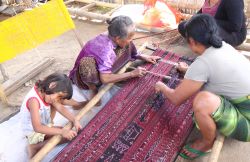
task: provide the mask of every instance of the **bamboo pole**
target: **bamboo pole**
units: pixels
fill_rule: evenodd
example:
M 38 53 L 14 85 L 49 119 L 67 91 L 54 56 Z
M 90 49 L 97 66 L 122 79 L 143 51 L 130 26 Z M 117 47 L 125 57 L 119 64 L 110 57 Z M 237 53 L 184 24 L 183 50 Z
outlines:
M 85 106 L 76 116 L 76 119 L 80 120 L 88 111 L 92 109 L 92 107 L 96 105 L 96 104 L 101 98 L 114 84 L 115 83 L 109 83 L 98 92 Z M 37 162 L 41 161 L 46 154 L 50 151 L 61 141 L 62 137 L 61 135 L 56 135 L 52 137 L 45 145 L 31 160 L 31 162 Z M 128 62 L 121 70 L 119 70 L 118 74 L 124 73 L 128 67 L 132 64 L 132 62 Z M 149 43 L 145 42 L 139 49 L 138 51 L 143 51 L 147 45 Z M 72 123 L 70 122 L 63 128 L 66 129 L 71 129 L 72 127 Z
M 213 145 L 211 154 L 210 155 L 208 162 L 217 162 L 219 157 L 219 155 L 223 145 L 225 137 L 223 135 L 219 134 L 216 139 Z

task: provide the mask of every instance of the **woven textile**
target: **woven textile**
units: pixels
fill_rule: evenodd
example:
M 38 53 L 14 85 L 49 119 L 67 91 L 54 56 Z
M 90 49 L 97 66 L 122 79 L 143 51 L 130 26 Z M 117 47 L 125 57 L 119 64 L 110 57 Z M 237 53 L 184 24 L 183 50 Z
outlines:
M 171 104 L 168 100 L 164 98 L 162 94 L 156 94 L 154 90 L 154 86 L 156 82 L 162 79 L 162 78 L 148 74 L 146 76 L 129 80 L 124 86 L 105 106 L 90 122 L 75 139 L 56 156 L 54 161 L 74 161 L 78 162 L 89 161 L 144 161 L 172 161 L 175 159 L 185 140 L 189 134 L 193 126 L 192 115 L 192 98 L 188 99 L 185 103 L 177 107 Z M 160 62 L 155 65 L 148 64 L 144 67 L 152 72 L 173 76 L 171 80 L 166 81 L 167 85 L 173 88 L 180 82 L 178 78 L 182 77 L 171 64 L 170 65 Z M 176 62 L 182 60 L 186 61 L 190 63 L 189 59 L 184 59 L 172 53 L 166 52 L 158 49 L 154 54 L 160 56 L 166 60 L 170 60 Z

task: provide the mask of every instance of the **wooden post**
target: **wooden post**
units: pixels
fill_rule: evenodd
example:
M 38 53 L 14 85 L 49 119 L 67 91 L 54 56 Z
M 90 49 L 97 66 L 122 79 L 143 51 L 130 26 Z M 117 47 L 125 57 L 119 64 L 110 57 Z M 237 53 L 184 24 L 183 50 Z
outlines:
M 209 161 L 207 162 L 217 162 L 219 157 L 220 152 L 222 148 L 224 142 L 224 138 L 225 138 L 223 135 L 219 134 L 216 139 L 213 145 L 211 155 L 210 153 Z
M 114 84 L 115 83 L 110 83 L 108 84 L 100 90 L 99 91 L 82 109 L 76 116 L 76 119 L 80 120 L 88 111 L 92 109 L 92 107 L 96 105 L 96 104 L 101 98 Z M 42 160 L 45 155 L 50 151 L 61 141 L 62 137 L 61 135 L 55 135 L 57 136 L 53 136 L 45 145 L 31 160 L 31 162 L 38 162 Z M 132 64 L 132 62 L 128 62 L 121 70 L 119 70 L 118 74 L 124 73 L 128 67 Z M 147 45 L 149 43 L 145 42 L 138 50 L 139 51 L 143 51 Z M 70 122 L 63 128 L 67 129 L 71 129 L 72 127 L 72 123 Z

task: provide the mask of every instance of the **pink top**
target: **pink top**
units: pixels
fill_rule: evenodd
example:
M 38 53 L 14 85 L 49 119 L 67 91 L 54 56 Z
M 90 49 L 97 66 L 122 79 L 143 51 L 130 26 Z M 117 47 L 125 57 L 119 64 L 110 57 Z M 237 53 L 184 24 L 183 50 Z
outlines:
M 202 7 L 202 13 L 208 14 L 214 17 L 217 11 L 218 7 L 220 4 L 221 0 L 217 1 L 219 2 L 213 6 L 209 6 L 209 0 L 205 0 L 205 2 Z

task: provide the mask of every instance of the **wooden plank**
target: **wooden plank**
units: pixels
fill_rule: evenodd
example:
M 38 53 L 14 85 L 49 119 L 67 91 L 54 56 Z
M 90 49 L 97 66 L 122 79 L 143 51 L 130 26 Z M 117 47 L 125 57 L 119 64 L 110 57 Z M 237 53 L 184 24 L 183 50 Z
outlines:
M 107 15 L 104 15 L 96 13 L 85 11 L 84 10 L 68 8 L 68 10 L 71 15 L 75 15 L 88 18 L 96 19 L 105 21 L 111 17 Z
M 99 91 L 87 104 L 87 105 L 83 107 L 79 113 L 77 114 L 76 119 L 80 120 L 88 111 L 92 109 L 92 107 L 96 105 L 96 104 L 101 98 L 114 84 L 115 83 L 110 83 L 108 84 L 100 90 Z M 50 151 L 61 141 L 62 137 L 61 135 L 55 135 L 57 136 L 53 136 L 45 145 L 31 160 L 31 162 L 38 162 L 42 160 L 45 155 Z M 128 62 L 121 70 L 119 70 L 118 74 L 124 73 L 128 67 L 132 64 L 132 62 Z M 143 51 L 148 44 L 146 41 L 138 50 L 139 51 Z M 72 127 L 72 123 L 70 122 L 63 128 L 66 129 L 71 129 Z
M 54 59 L 52 58 L 46 58 L 42 60 L 41 60 L 26 67 L 16 75 L 12 78 L 11 78 L 2 84 L 2 85 L 5 95 L 9 95 L 26 82 L 35 76 L 47 67 L 54 62 Z
M 219 134 L 216 139 L 213 145 L 211 153 L 209 157 L 209 158 L 208 162 L 217 162 L 219 157 L 220 152 L 222 148 L 224 142 L 224 138 L 225 138 L 223 135 Z
M 97 1 L 91 0 L 74 0 L 78 2 L 89 3 L 94 3 L 92 2 L 96 3 L 97 7 L 98 6 L 106 7 L 115 8 L 119 6 L 119 4 L 109 3 Z

